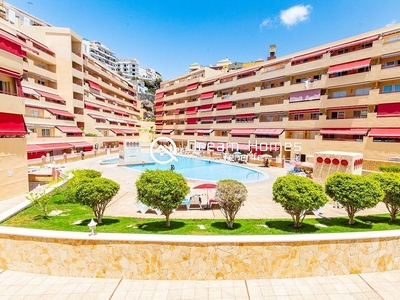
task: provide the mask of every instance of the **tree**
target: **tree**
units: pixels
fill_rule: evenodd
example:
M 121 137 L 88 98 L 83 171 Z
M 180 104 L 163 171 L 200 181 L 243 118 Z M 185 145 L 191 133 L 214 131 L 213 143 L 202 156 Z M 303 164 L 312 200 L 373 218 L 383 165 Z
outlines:
M 170 227 L 170 216 L 175 208 L 176 210 L 190 190 L 185 178 L 181 174 L 168 170 L 147 170 L 142 173 L 136 183 L 137 194 L 138 200 L 146 205 L 158 210 L 162 211 L 166 218 L 166 227 Z
M 106 208 L 109 203 L 112 199 L 118 192 L 120 188 L 119 184 L 109 179 L 105 178 L 94 178 L 88 181 L 86 180 L 81 181 L 77 184 L 76 191 L 76 198 L 77 202 L 90 207 L 93 211 L 98 223 L 101 224 L 103 215 Z
M 236 215 L 240 208 L 247 199 L 247 189 L 242 183 L 235 180 L 227 179 L 218 181 L 216 187 L 215 197 L 218 201 L 219 206 L 222 213 L 225 217 L 228 228 L 233 228 L 234 220 Z
M 57 193 L 58 193 L 65 197 L 65 201 L 70 203 L 75 202 L 76 198 L 76 189 L 78 184 L 82 181 L 90 181 L 90 179 L 97 178 L 101 177 L 101 172 L 91 169 L 79 169 L 71 171 L 74 176 L 68 181 L 66 188 L 58 188 Z
M 325 193 L 335 201 L 339 202 L 346 210 L 349 218 L 349 224 L 351 225 L 355 224 L 354 218 L 356 213 L 362 210 L 376 206 L 379 202 L 383 200 L 384 193 L 377 182 L 366 176 L 351 174 L 337 172 L 330 175 L 325 182 Z
M 306 177 L 297 176 L 297 175 L 290 174 L 278 178 L 273 185 L 273 201 L 279 203 L 292 218 L 294 222 L 294 227 L 297 228 L 301 227 L 307 211 L 315 210 L 325 205 L 328 200 L 321 185 Z
M 383 202 L 384 202 L 389 212 L 391 217 L 390 221 L 395 223 L 397 215 L 400 211 L 400 173 L 373 173 L 368 176 L 379 183 L 382 190 L 383 190 L 384 194 Z

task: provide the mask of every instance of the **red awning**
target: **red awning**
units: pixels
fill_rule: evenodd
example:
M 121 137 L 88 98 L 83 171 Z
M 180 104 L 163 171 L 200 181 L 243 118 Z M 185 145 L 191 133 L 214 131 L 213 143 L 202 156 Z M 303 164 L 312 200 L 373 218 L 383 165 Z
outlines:
M 201 94 L 200 96 L 200 100 L 208 99 L 213 97 L 214 95 L 214 91 L 209 91 L 211 92 L 206 92 Z
M 54 100 L 65 102 L 65 100 L 58 95 L 42 91 L 38 90 L 34 90 L 38 93 L 43 97 L 48 98 Z
M 201 118 L 201 122 L 207 122 L 212 121 L 210 122 L 214 121 L 214 117 L 213 116 L 209 116 L 207 117 L 203 117 Z
M 247 74 L 255 72 L 261 69 L 264 66 L 256 66 L 258 67 L 254 67 L 249 69 L 245 69 L 235 74 L 234 75 L 234 76 L 238 76 Z
M 368 136 L 372 137 L 387 138 L 400 138 L 400 128 L 374 128 L 372 129 L 371 129 Z
M 186 89 L 186 91 L 189 91 L 194 90 L 198 88 L 199 83 L 195 83 L 188 85 Z
M 0 73 L 17 79 L 20 79 L 22 75 L 16 72 L 2 68 L 0 66 Z
M 68 143 L 51 143 L 49 144 L 39 144 L 32 146 L 33 145 L 28 145 L 30 146 L 27 150 L 29 151 L 27 152 L 31 152 L 50 151 L 57 150 L 70 149 L 74 147 Z M 39 148 L 42 150 L 37 150 L 37 148 Z M 33 149 L 33 151 L 30 150 Z
M 224 116 L 218 116 L 216 117 L 216 121 L 226 121 L 230 120 L 228 121 L 232 120 L 232 116 L 231 115 L 228 115 Z
M 179 109 L 175 109 L 174 114 L 175 115 L 180 114 L 180 109 L 178 108 Z
M 161 102 L 157 102 L 154 106 L 155 107 L 162 107 L 164 105 L 164 101 L 159 101 Z
M 88 83 L 91 89 L 92 88 L 97 90 L 101 90 L 100 86 L 98 86 L 100 85 L 96 83 L 91 81 L 88 81 Z
M 396 117 L 400 116 L 400 103 L 388 103 L 386 104 L 378 104 L 377 113 L 377 117 Z
M 64 133 L 82 133 L 81 129 L 79 127 L 75 126 L 56 126 L 57 129 Z
M 87 142 L 83 141 L 79 142 L 70 142 L 68 143 L 76 148 L 93 148 L 93 145 Z
M 122 129 L 118 129 L 113 128 L 109 129 L 116 134 L 124 134 L 124 131 Z
M 40 50 L 44 51 L 54 56 L 56 54 L 50 48 L 38 41 L 29 36 L 18 31 L 17 34 L 19 36 L 23 37 L 25 39 L 29 40 L 35 45 L 40 48 Z
M 103 116 L 92 114 L 87 114 L 94 119 L 106 120 L 107 118 Z
M 400 56 L 400 52 L 392 52 L 394 53 L 389 53 L 381 56 L 381 59 L 393 57 L 398 56 Z
M 213 104 L 207 104 L 205 105 L 201 105 L 199 110 L 200 112 L 211 111 L 213 110 Z
M 312 90 L 307 90 L 296 92 L 294 92 L 290 93 L 290 97 L 289 101 L 290 103 L 294 102 L 307 101 L 317 100 L 320 99 L 321 95 L 321 89 L 316 89 Z
M 365 59 L 351 62 L 333 66 L 329 67 L 327 74 L 328 73 L 329 74 L 341 72 L 365 67 L 370 66 L 371 58 L 367 58 L 369 59 Z
M 190 133 L 188 134 L 196 133 L 196 129 L 186 129 L 188 130 L 184 130 L 183 133 Z
M 186 114 L 196 114 L 198 109 L 197 105 L 196 107 L 188 107 L 186 110 Z
M 273 129 L 269 128 L 267 129 L 257 128 L 253 133 L 257 135 L 274 135 L 279 136 L 285 130 L 283 129 Z
M 379 39 L 380 35 L 381 34 L 376 34 L 378 35 L 370 36 L 372 37 L 365 38 L 358 40 L 346 43 L 331 47 L 330 50 L 330 51 L 334 51 L 340 49 L 347 48 L 352 46 L 357 45 L 368 43 L 376 40 Z
M 231 135 L 242 136 L 249 136 L 256 130 L 254 129 L 246 129 L 242 128 L 240 129 L 232 129 L 230 132 Z
M 343 128 L 344 129 L 322 129 L 320 130 L 320 134 L 327 135 L 365 135 L 367 134 L 369 129 L 367 128 L 351 128 L 347 129 Z
M 201 129 L 197 130 L 197 133 L 205 134 L 209 134 L 213 132 L 215 130 L 213 129 Z
M 197 124 L 198 122 L 198 118 L 188 118 L 187 120 L 187 124 Z
M 164 121 L 162 120 L 157 120 L 156 122 L 155 120 L 155 125 L 163 125 Z
M 168 129 L 164 129 L 159 132 L 162 134 L 169 134 L 174 130 Z
M 46 110 L 50 112 L 50 113 L 54 115 L 58 115 L 67 117 L 71 118 L 75 118 L 75 116 L 71 113 L 67 111 L 63 110 L 56 109 L 50 108 L 46 108 Z
M 322 55 L 328 52 L 328 49 L 322 49 L 324 50 L 320 50 L 309 53 L 294 57 L 290 60 L 293 62 L 294 61 L 304 60 L 313 57 Z
M 218 78 L 213 78 L 215 79 L 208 80 L 201 83 L 203 86 L 208 84 L 213 83 L 218 80 L 220 79 Z
M 345 110 L 362 109 L 366 109 L 369 107 L 366 105 L 362 105 L 360 106 L 353 106 L 337 107 L 329 107 L 325 110 L 330 111 L 336 110 L 334 111 L 341 110 Z
M 254 118 L 256 116 L 255 113 L 250 113 L 246 114 L 240 114 L 236 115 L 236 119 L 249 118 Z
M 155 116 L 163 116 L 164 112 L 165 111 L 157 111 L 159 112 L 155 112 Z
M 301 114 L 308 113 L 314 113 L 318 112 L 319 114 L 320 110 L 319 107 L 318 109 L 312 109 L 296 110 L 289 110 L 289 114 L 296 114 L 303 113 Z
M 25 136 L 27 133 L 27 131 L 23 116 L 23 115 L 18 114 L 2 113 L 1 111 L 0 116 L 0 136 Z
M 229 102 L 218 103 L 216 106 L 216 109 L 219 110 L 228 109 L 232 108 L 232 106 L 233 102 L 231 101 Z
M 27 145 L 27 151 L 28 153 L 35 152 L 44 152 L 45 150 L 37 145 L 33 144 L 29 144 L 31 145 Z
M 160 93 L 156 93 L 155 98 L 156 99 L 158 99 L 164 97 L 164 94 L 166 93 L 162 92 L 158 92 Z
M 136 130 L 130 129 L 123 129 L 122 131 L 127 134 L 138 134 L 140 133 Z
M 1 37 L 18 45 L 25 49 L 27 49 L 36 54 L 39 55 L 39 52 L 22 41 L 15 36 L 6 31 L 2 29 L 0 29 L 0 37 Z

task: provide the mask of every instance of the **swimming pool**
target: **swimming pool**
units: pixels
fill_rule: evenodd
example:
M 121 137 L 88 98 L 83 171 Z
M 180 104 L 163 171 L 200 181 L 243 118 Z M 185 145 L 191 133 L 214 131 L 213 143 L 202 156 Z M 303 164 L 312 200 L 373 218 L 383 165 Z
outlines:
M 143 165 L 135 165 L 127 166 L 128 168 L 140 171 L 144 171 L 147 169 L 156 170 L 154 169 L 169 170 L 172 163 L 175 167 L 175 172 L 182 174 L 185 178 L 216 182 L 222 179 L 233 179 L 242 182 L 246 182 L 262 180 L 268 178 L 267 174 L 244 167 L 225 163 L 216 162 L 211 160 L 194 158 L 182 156 L 177 156 L 178 162 L 174 161 L 169 164 L 158 164 L 158 163 Z M 142 153 L 142 159 L 149 162 L 153 162 L 149 153 Z M 117 163 L 119 159 L 115 159 L 111 160 L 104 160 L 104 162 L 113 162 Z M 161 160 L 166 159 L 156 153 L 156 158 Z

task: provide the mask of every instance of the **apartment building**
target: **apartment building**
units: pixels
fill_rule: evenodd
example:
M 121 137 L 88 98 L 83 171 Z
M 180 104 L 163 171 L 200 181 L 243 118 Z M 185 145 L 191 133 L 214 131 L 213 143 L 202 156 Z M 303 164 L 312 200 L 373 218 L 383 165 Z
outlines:
M 134 78 L 139 77 L 139 62 L 137 59 L 123 58 L 118 58 L 116 64 L 116 71 L 121 73 L 123 77 L 131 80 Z
M 100 42 L 96 41 L 90 41 L 86 39 L 83 39 L 82 42 L 83 49 L 83 53 L 97 61 L 98 61 L 104 64 L 109 70 L 113 71 L 117 71 L 117 59 L 114 52 L 110 50 L 110 49 Z
M 139 135 L 140 119 L 140 109 L 137 102 L 136 87 L 117 74 L 109 70 L 105 66 L 82 52 L 83 46 L 81 37 L 71 29 L 54 27 L 29 15 L 24 16 L 22 10 L 11 14 L 14 8 L 7 6 L 7 16 L 12 15 L 13 19 L 0 19 L 0 170 L 1 186 L 13 185 L 13 189 L 4 189 L 0 196 L 0 200 L 12 197 L 15 193 L 19 194 L 28 190 L 27 159 L 46 157 L 50 159 L 54 156 L 73 152 L 88 151 L 94 148 L 111 147 L 117 146 L 119 141 Z M 32 24 L 25 20 L 35 20 Z
M 271 57 L 265 61 L 259 61 L 252 66 L 234 70 L 228 68 L 229 62 L 219 62 L 220 67 L 193 67 L 190 72 L 162 83 L 156 94 L 156 129 L 159 134 L 170 137 L 180 146 L 185 146 L 189 141 L 223 143 L 237 143 L 240 151 L 268 153 L 274 157 L 313 161 L 314 152 L 328 150 L 362 152 L 367 159 L 384 160 L 393 160 L 400 159 L 400 25 L 398 24 L 282 57 Z M 254 146 L 263 144 L 263 150 Z

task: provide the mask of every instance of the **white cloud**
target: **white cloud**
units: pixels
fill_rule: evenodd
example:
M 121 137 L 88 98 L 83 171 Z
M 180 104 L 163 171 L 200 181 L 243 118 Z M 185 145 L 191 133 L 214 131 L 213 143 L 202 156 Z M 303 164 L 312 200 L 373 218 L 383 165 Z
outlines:
M 264 20 L 263 21 L 260 25 L 260 28 L 265 27 L 271 25 L 272 21 L 271 18 L 268 18 Z
M 280 14 L 280 19 L 283 24 L 287 26 L 290 26 L 298 24 L 300 22 L 304 21 L 308 19 L 311 12 L 312 6 L 310 5 L 297 5 L 285 10 L 281 11 Z
M 389 26 L 396 24 L 397 21 L 396 20 L 392 20 L 391 22 L 385 25 L 386 27 Z

